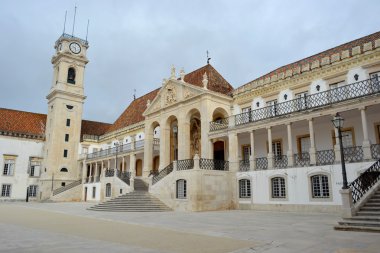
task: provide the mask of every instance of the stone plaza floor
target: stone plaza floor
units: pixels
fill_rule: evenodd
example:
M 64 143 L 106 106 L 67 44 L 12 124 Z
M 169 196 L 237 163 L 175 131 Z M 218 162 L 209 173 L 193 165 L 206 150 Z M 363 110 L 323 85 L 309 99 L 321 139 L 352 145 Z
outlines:
M 339 219 L 338 215 L 333 214 L 250 211 L 241 211 L 237 210 L 229 211 L 205 212 L 123 213 L 99 212 L 85 210 L 93 204 L 85 203 L 19 203 L 0 203 L 0 252 L 86 252 L 104 252 L 108 253 L 119 252 L 149 253 L 186 252 L 222 253 L 226 252 L 243 253 L 263 252 L 268 253 L 294 253 L 298 252 L 307 253 L 315 252 L 348 253 L 380 253 L 380 234 L 359 232 L 334 231 L 333 227 Z

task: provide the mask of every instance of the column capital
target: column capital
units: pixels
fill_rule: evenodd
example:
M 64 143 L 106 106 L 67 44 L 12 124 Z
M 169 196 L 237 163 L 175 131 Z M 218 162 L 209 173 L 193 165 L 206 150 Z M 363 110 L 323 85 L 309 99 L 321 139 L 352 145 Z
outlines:
M 271 126 L 266 126 L 266 129 L 269 130 L 273 127 Z
M 366 106 L 361 106 L 357 108 L 360 110 L 361 111 L 366 110 Z
M 291 126 L 293 122 L 288 122 L 284 124 L 287 126 Z
M 314 118 L 310 117 L 312 118 L 307 118 L 307 121 L 311 122 L 309 121 L 313 122 L 314 120 Z

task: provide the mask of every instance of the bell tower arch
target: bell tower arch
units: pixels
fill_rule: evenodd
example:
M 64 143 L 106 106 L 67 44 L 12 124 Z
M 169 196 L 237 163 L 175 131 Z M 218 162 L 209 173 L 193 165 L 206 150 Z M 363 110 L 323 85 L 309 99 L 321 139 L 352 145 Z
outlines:
M 53 78 L 50 90 L 46 98 L 48 99 L 48 109 L 45 133 L 45 143 L 43 157 L 44 157 L 41 177 L 40 194 L 41 199 L 45 199 L 49 197 L 54 189 L 57 189 L 74 181 L 80 179 L 80 168 L 78 168 L 78 151 L 80 140 L 83 106 L 85 98 L 84 91 L 84 75 L 85 67 L 88 62 L 86 55 L 87 50 L 89 46 L 87 41 L 64 33 L 58 39 L 55 44 L 55 53 L 51 60 L 53 67 Z

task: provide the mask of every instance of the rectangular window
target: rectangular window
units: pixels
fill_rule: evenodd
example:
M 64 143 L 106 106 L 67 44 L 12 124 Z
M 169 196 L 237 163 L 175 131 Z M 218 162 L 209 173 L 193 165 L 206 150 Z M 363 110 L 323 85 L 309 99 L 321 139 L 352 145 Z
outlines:
M 247 123 L 251 121 L 251 107 L 245 107 L 247 108 L 242 108 L 242 123 Z
M 325 175 L 317 175 L 311 177 L 312 189 L 312 197 L 315 198 L 329 198 L 330 194 L 329 193 L 329 186 L 328 177 Z
M 67 119 L 66 122 L 66 126 L 69 127 L 71 123 L 70 119 Z
M 278 158 L 282 157 L 282 145 L 281 140 L 276 140 L 272 142 L 272 150 L 274 157 L 280 157 Z
M 29 197 L 37 197 L 37 192 L 38 186 L 36 185 L 30 185 L 28 189 L 28 193 Z
M 13 159 L 6 159 L 4 162 L 3 175 L 12 176 L 13 176 L 15 167 L 15 160 Z
M 95 198 L 96 196 L 96 187 L 93 187 L 92 192 L 92 198 Z
M 10 197 L 11 195 L 11 185 L 9 184 L 3 184 L 2 186 L 1 197 Z
M 239 180 L 239 198 L 250 198 L 251 196 L 251 188 L 250 181 L 246 179 L 243 179 Z
M 250 145 L 246 145 L 242 146 L 242 154 L 243 160 L 249 160 L 251 153 L 251 149 Z
M 343 81 L 339 82 L 333 83 L 329 85 L 330 93 L 330 98 L 331 102 L 335 102 L 340 101 L 343 93 L 345 93 L 342 91 L 346 88 L 339 88 L 345 85 L 345 83 L 346 82 Z
M 88 148 L 87 147 L 83 147 L 82 149 L 82 153 L 85 154 L 89 153 L 88 152 Z
M 307 92 L 303 92 L 295 94 L 295 96 L 297 100 L 296 105 L 296 109 L 298 110 L 302 110 L 307 108 L 307 96 L 308 92 L 306 91 Z
M 33 177 L 37 177 L 40 176 L 40 170 L 41 162 L 39 161 L 32 161 L 34 160 L 30 161 L 30 167 L 29 176 Z
M 269 101 L 266 102 L 267 107 L 268 105 L 268 110 L 267 112 L 269 117 L 272 117 L 277 115 L 277 99 Z
M 69 140 L 69 134 L 65 134 L 65 142 L 68 142 Z
M 186 199 L 187 194 L 186 181 L 186 180 L 181 179 L 177 181 L 177 198 L 180 199 Z
M 309 153 L 309 150 L 311 146 L 310 141 L 310 136 L 308 135 L 304 135 L 306 136 L 301 136 L 297 138 L 298 152 L 300 154 L 305 153 Z
M 354 129 L 352 128 L 346 128 L 348 129 L 343 129 L 341 130 L 342 138 L 343 147 L 345 148 L 347 147 L 351 147 L 355 146 L 354 133 Z M 334 146 L 336 144 L 336 140 L 335 131 L 333 133 L 333 142 Z
M 68 150 L 65 149 L 64 152 L 63 157 L 67 158 L 68 154 Z

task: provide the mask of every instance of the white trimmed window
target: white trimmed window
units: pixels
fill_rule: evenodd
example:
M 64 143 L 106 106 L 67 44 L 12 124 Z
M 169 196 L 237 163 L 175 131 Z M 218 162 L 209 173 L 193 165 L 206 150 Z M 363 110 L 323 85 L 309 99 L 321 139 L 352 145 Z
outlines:
M 250 198 L 251 196 L 251 185 L 250 180 L 246 179 L 243 179 L 239 180 L 239 198 Z
M 40 170 L 41 162 L 39 161 L 30 161 L 30 167 L 29 176 L 32 177 L 36 177 L 40 176 Z
M 3 184 L 2 186 L 1 197 L 10 197 L 11 195 L 11 184 Z
M 15 160 L 13 159 L 6 159 L 4 162 L 3 175 L 12 176 L 14 173 L 15 164 Z
M 271 179 L 272 191 L 272 198 L 286 198 L 286 190 L 285 179 L 282 177 L 276 177 Z
M 112 184 L 108 183 L 107 182 L 106 187 L 105 197 L 111 197 L 111 185 Z
M 186 199 L 187 197 L 187 185 L 186 180 L 182 179 L 178 180 L 177 179 L 176 186 L 176 195 L 177 199 Z
M 328 198 L 330 197 L 330 193 L 329 186 L 328 176 L 324 175 L 315 175 L 311 177 L 312 198 Z
M 38 185 L 30 185 L 28 191 L 29 198 L 30 197 L 36 197 L 37 195 Z

